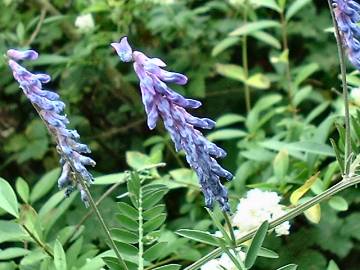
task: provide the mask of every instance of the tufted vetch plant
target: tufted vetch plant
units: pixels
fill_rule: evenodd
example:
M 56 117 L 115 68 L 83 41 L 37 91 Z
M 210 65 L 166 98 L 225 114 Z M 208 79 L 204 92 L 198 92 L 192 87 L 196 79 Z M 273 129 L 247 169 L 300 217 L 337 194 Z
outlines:
M 215 144 L 207 140 L 197 128 L 207 129 L 211 129 L 215 126 L 215 122 L 207 118 L 201 118 L 195 117 L 188 113 L 186 109 L 196 109 L 202 105 L 199 101 L 185 98 L 168 87 L 166 83 L 171 83 L 182 85 L 187 84 L 187 77 L 183 74 L 167 71 L 163 69 L 166 65 L 163 61 L 157 58 L 150 58 L 141 52 L 137 51 L 133 51 L 128 42 L 127 37 L 123 37 L 120 42 L 111 44 L 123 62 L 133 62 L 134 69 L 140 81 L 140 87 L 143 101 L 147 115 L 147 124 L 150 129 L 154 129 L 158 118 L 161 117 L 164 123 L 165 128 L 169 133 L 177 151 L 184 150 L 187 162 L 196 172 L 200 182 L 205 198 L 205 203 L 208 208 L 212 208 L 215 200 L 219 203 L 222 209 L 226 211 L 230 210 L 228 202 L 228 193 L 226 189 L 220 181 L 220 177 L 231 180 L 234 176 L 219 165 L 215 158 L 222 158 L 226 156 L 226 152 Z
M 60 189 L 65 189 L 65 195 L 68 196 L 76 187 L 80 192 L 82 201 L 88 207 L 88 196 L 76 177 L 79 175 L 84 179 L 89 186 L 93 182 L 93 177 L 85 166 L 95 166 L 95 161 L 84 155 L 91 152 L 88 146 L 79 142 L 80 136 L 76 130 L 72 130 L 67 127 L 69 121 L 66 116 L 61 114 L 65 107 L 65 103 L 61 101 L 59 95 L 55 92 L 43 89 L 43 84 L 50 82 L 50 76 L 46 74 L 36 74 L 32 73 L 18 63 L 17 61 L 26 60 L 36 60 L 39 54 L 33 50 L 22 51 L 11 49 L 7 51 L 8 60 L 8 64 L 12 71 L 15 79 L 19 84 L 23 92 L 30 101 L 47 127 L 49 131 L 55 139 L 57 144 L 57 150 L 61 156 L 60 163 L 62 167 L 62 172 L 58 180 L 58 185 Z

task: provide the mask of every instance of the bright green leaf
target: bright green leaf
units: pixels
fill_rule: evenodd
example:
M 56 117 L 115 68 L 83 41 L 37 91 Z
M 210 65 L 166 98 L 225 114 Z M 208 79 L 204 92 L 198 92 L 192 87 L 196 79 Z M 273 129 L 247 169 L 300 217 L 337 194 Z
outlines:
M 1 178 L 0 179 L 0 208 L 17 218 L 19 217 L 18 202 L 15 193 L 10 185 L 5 179 Z

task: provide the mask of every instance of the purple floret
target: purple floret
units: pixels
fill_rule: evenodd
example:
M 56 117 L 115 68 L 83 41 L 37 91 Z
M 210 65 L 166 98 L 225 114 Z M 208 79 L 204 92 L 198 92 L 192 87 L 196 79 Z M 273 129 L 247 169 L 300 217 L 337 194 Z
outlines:
M 357 2 L 350 0 L 333 0 L 333 4 L 335 17 L 341 34 L 343 45 L 346 49 L 348 57 L 350 61 L 356 68 L 360 70 L 360 44 L 359 40 L 360 36 L 360 28 L 358 24 L 360 21 L 360 6 Z
M 215 158 L 222 158 L 226 156 L 226 152 L 215 144 L 207 140 L 197 128 L 207 129 L 211 129 L 215 126 L 215 122 L 207 118 L 200 118 L 192 116 L 186 109 L 194 109 L 202 106 L 199 101 L 185 98 L 168 87 L 166 83 L 174 83 L 180 85 L 186 84 L 188 79 L 185 75 L 178 73 L 167 71 L 163 69 L 166 65 L 163 61 L 157 58 L 150 58 L 141 52 L 137 51 L 133 52 L 125 37 L 118 43 L 111 43 L 122 61 L 126 62 L 133 61 L 134 69 L 140 81 L 140 87 L 142 96 L 142 100 L 147 114 L 147 124 L 150 129 L 154 129 L 157 121 L 160 116 L 163 121 L 165 127 L 169 133 L 177 151 L 184 150 L 187 161 L 191 167 L 197 173 L 205 199 L 205 203 L 208 208 L 212 209 L 215 200 L 218 202 L 224 211 L 229 211 L 228 194 L 227 190 L 221 183 L 220 178 L 232 179 L 233 175 L 219 165 Z
M 61 101 L 58 94 L 48 90 L 43 89 L 43 84 L 48 83 L 51 79 L 49 75 L 45 74 L 33 74 L 16 62 L 22 60 L 34 60 L 38 58 L 38 53 L 32 50 L 20 51 L 11 49 L 6 53 L 9 58 L 8 63 L 13 73 L 14 78 L 16 79 L 24 93 L 31 102 L 48 128 L 49 132 L 53 135 L 56 140 L 58 153 L 61 155 L 60 163 L 62 166 L 62 172 L 58 180 L 58 185 L 60 189 L 65 189 L 65 195 L 68 196 L 75 188 L 79 189 L 83 201 L 88 207 L 88 199 L 86 193 L 74 176 L 79 175 L 90 185 L 93 181 L 93 177 L 88 171 L 85 166 L 95 166 L 95 161 L 84 155 L 90 153 L 88 146 L 79 142 L 80 137 L 76 130 L 71 130 L 67 128 L 69 121 L 66 116 L 61 114 L 65 108 L 65 104 Z

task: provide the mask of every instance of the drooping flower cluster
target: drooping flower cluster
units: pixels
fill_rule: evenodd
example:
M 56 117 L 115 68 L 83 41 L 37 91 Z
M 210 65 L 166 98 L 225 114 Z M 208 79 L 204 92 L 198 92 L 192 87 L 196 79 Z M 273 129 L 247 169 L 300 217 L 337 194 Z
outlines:
M 179 85 L 183 85 L 187 83 L 187 77 L 181 74 L 167 71 L 163 69 L 166 65 L 163 61 L 157 58 L 150 58 L 138 51 L 133 52 L 125 36 L 120 42 L 111 44 L 115 49 L 120 58 L 124 62 L 134 62 L 134 69 L 140 81 L 140 87 L 143 101 L 147 115 L 147 122 L 150 129 L 155 128 L 158 118 L 161 117 L 165 127 L 169 133 L 177 151 L 184 150 L 186 157 L 188 163 L 197 173 L 205 198 L 205 203 L 208 208 L 212 208 L 215 200 L 219 202 L 220 206 L 227 211 L 229 210 L 227 189 L 220 183 L 220 176 L 229 180 L 233 178 L 232 174 L 220 166 L 215 158 L 220 158 L 225 157 L 226 152 L 213 143 L 208 141 L 197 128 L 210 129 L 215 126 L 215 122 L 206 118 L 197 118 L 188 113 L 186 109 L 194 109 L 202 106 L 199 101 L 185 98 L 168 87 L 166 83 L 174 83 Z
M 360 28 L 358 24 L 360 21 L 360 4 L 355 1 L 351 0 L 333 0 L 333 4 L 335 17 L 339 28 L 340 29 L 342 41 L 347 51 L 348 57 L 351 63 L 358 69 L 360 69 L 360 44 L 359 40 L 360 36 Z
M 81 197 L 87 207 L 88 201 L 86 193 L 76 179 L 76 175 L 80 175 L 88 184 L 92 183 L 93 178 L 86 168 L 86 165 L 95 166 L 95 161 L 88 157 L 83 155 L 91 152 L 88 146 L 79 142 L 80 137 L 76 130 L 71 130 L 67 128 L 69 121 L 66 116 L 61 114 L 65 107 L 58 94 L 48 90 L 43 89 L 43 84 L 48 83 L 51 79 L 49 75 L 45 74 L 34 74 L 16 62 L 23 60 L 34 60 L 38 58 L 38 53 L 32 50 L 20 51 L 12 49 L 7 51 L 8 60 L 8 64 L 12 71 L 14 76 L 24 93 L 38 112 L 41 118 L 45 123 L 49 131 L 56 139 L 57 149 L 61 157 L 60 162 L 62 166 L 62 172 L 58 180 L 58 185 L 60 189 L 66 189 L 65 194 L 67 196 L 76 188 L 80 189 Z
M 233 225 L 239 229 L 239 236 L 243 236 L 250 231 L 258 227 L 266 220 L 270 222 L 286 213 L 284 209 L 283 205 L 279 204 L 281 198 L 276 192 L 263 191 L 259 189 L 253 189 L 248 191 L 245 198 L 240 199 L 237 209 L 233 217 Z M 278 236 L 283 235 L 289 235 L 290 223 L 286 221 L 275 228 L 275 231 Z

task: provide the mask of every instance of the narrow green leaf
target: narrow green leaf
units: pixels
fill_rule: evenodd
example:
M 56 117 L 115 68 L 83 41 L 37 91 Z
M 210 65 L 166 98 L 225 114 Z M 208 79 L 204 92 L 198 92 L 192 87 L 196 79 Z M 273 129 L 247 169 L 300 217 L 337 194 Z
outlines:
M 219 74 L 224 76 L 228 78 L 243 82 L 245 82 L 246 79 L 244 71 L 242 67 L 237 65 L 229 64 L 216 64 L 215 69 L 216 67 L 216 70 Z
M 124 202 L 120 202 L 116 205 L 118 205 L 119 212 L 124 215 L 131 219 L 136 220 L 138 219 L 138 210 L 128 204 Z
M 262 223 L 262 224 L 257 231 L 246 254 L 245 263 L 246 268 L 251 268 L 254 264 L 264 241 L 269 227 L 269 223 L 266 221 Z
M 152 207 L 158 203 L 168 191 L 168 189 L 162 189 L 164 190 L 159 190 L 147 193 L 144 192 L 143 197 L 143 209 L 148 209 Z
M 240 38 L 236 37 L 228 37 L 218 43 L 213 49 L 211 53 L 211 54 L 214 58 L 216 56 L 228 48 L 234 45 L 240 41 Z
M 139 251 L 138 248 L 133 245 L 117 241 L 116 240 L 115 244 L 117 247 L 120 253 L 129 256 L 137 256 Z
M 67 265 L 65 253 L 61 244 L 58 240 L 56 240 L 54 246 L 54 263 L 56 270 L 67 270 Z
M 329 264 L 326 270 L 340 270 L 340 269 L 337 265 L 332 259 L 329 263 Z
M 338 211 L 344 211 L 348 210 L 348 204 L 346 200 L 343 197 L 339 196 L 335 196 L 329 199 L 329 205 L 334 209 Z
M 111 174 L 100 176 L 95 178 L 94 183 L 94 185 L 108 185 L 118 183 L 125 183 L 127 178 L 127 174 L 125 173 L 113 173 L 115 174 Z
M 289 149 L 301 151 L 308 153 L 312 153 L 321 155 L 330 156 L 335 156 L 335 154 L 332 148 L 329 146 L 325 144 L 317 143 L 309 141 L 301 141 L 299 142 L 298 142 L 287 144 L 287 146 Z
M 223 115 L 216 120 L 216 128 L 219 128 L 235 124 L 236 123 L 243 122 L 245 121 L 245 117 L 243 116 L 242 115 L 229 113 L 230 114 L 227 114 Z
M 127 152 L 126 153 L 126 158 L 127 164 L 131 167 L 136 170 L 140 170 L 144 168 L 144 167 L 148 167 L 149 165 L 153 165 L 153 161 L 152 163 L 150 157 L 142 153 L 133 151 L 129 151 Z
M 18 194 L 23 201 L 24 203 L 28 203 L 29 199 L 30 189 L 27 183 L 23 178 L 19 177 L 18 177 L 16 181 L 16 190 Z
M 168 244 L 167 242 L 160 242 L 155 244 L 149 248 L 144 252 L 144 258 L 149 261 L 154 261 L 162 257 L 164 251 Z
M 179 270 L 181 267 L 181 265 L 175 264 L 171 264 L 167 265 L 155 268 L 152 270 Z
M 146 220 L 152 219 L 160 215 L 160 214 L 164 213 L 165 209 L 165 205 L 163 204 L 159 204 L 161 205 L 157 205 L 143 212 L 143 218 Z
M 343 160 L 341 155 L 340 150 L 337 145 L 335 141 L 333 140 L 335 139 L 330 138 L 330 142 L 334 151 L 338 165 L 339 165 L 342 176 L 344 172 L 344 167 Z
M 136 244 L 138 241 L 138 235 L 132 232 L 130 232 L 126 230 L 114 228 L 114 229 L 111 230 L 111 234 L 114 240 L 117 241 L 126 243 L 131 244 Z
M 5 179 L 1 178 L 0 179 L 0 208 L 17 218 L 19 217 L 19 215 L 18 202 L 15 193 L 10 185 Z
M 57 168 L 49 172 L 44 175 L 35 185 L 31 193 L 30 198 L 30 202 L 33 203 L 37 201 L 47 194 L 53 187 L 54 189 L 55 184 L 58 179 L 60 175 L 60 170 L 61 169 Z
M 251 76 L 247 79 L 245 83 L 250 86 L 259 89 L 268 89 L 270 86 L 270 81 L 268 77 L 263 74 L 259 73 L 258 73 Z
M 294 264 L 289 264 L 287 265 L 279 268 L 276 270 L 296 270 L 298 266 Z
M 16 247 L 11 247 L 13 248 L 9 248 L 2 250 L 0 250 L 0 260 L 10 260 L 15 258 L 22 257 L 30 253 L 30 250 L 22 248 Z
M 291 19 L 296 13 L 306 5 L 312 2 L 310 1 L 312 0 L 295 0 L 290 6 L 287 10 L 286 13 L 285 17 L 287 21 Z
M 295 79 L 295 85 L 298 86 L 306 79 L 311 75 L 316 72 L 319 68 L 319 65 L 316 63 L 311 63 L 309 64 L 301 67 L 301 68 L 298 72 Z
M 281 45 L 280 43 L 275 37 L 268 33 L 263 31 L 257 31 L 250 34 L 250 36 L 252 36 L 257 39 L 277 49 L 281 49 Z
M 177 234 L 186 238 L 188 238 L 194 240 L 198 242 L 205 243 L 214 246 L 219 246 L 219 242 L 221 239 L 214 236 L 206 232 L 201 231 L 197 230 L 183 229 L 179 229 L 181 230 L 176 231 L 176 235 Z
M 166 218 L 166 214 L 160 214 L 160 215 L 144 223 L 143 228 L 144 232 L 150 232 L 156 229 L 162 225 L 165 222 Z
M 272 20 L 259 20 L 261 21 L 251 22 L 250 22 L 239 27 L 233 31 L 228 35 L 233 36 L 241 36 L 247 34 L 249 34 L 256 31 L 264 29 L 276 27 L 280 27 L 281 26 L 279 22 Z
M 125 215 L 121 214 L 116 214 L 116 216 L 117 220 L 121 227 L 122 227 L 128 230 L 133 231 L 138 231 L 138 227 L 139 225 L 137 221 L 130 218 Z
M 282 181 L 285 177 L 287 175 L 289 164 L 289 158 L 288 153 L 286 149 L 280 151 L 279 152 L 276 156 L 273 162 L 273 167 L 274 173 L 278 181 Z
M 266 248 L 262 247 L 261 247 L 258 253 L 259 258 L 260 257 L 276 259 L 280 257 L 279 256 L 276 252 Z
M 21 242 L 26 239 L 28 238 L 28 236 L 21 228 L 19 224 L 14 222 L 15 221 L 10 221 L 0 220 L 0 243 L 11 241 L 14 242 L 16 241 Z

